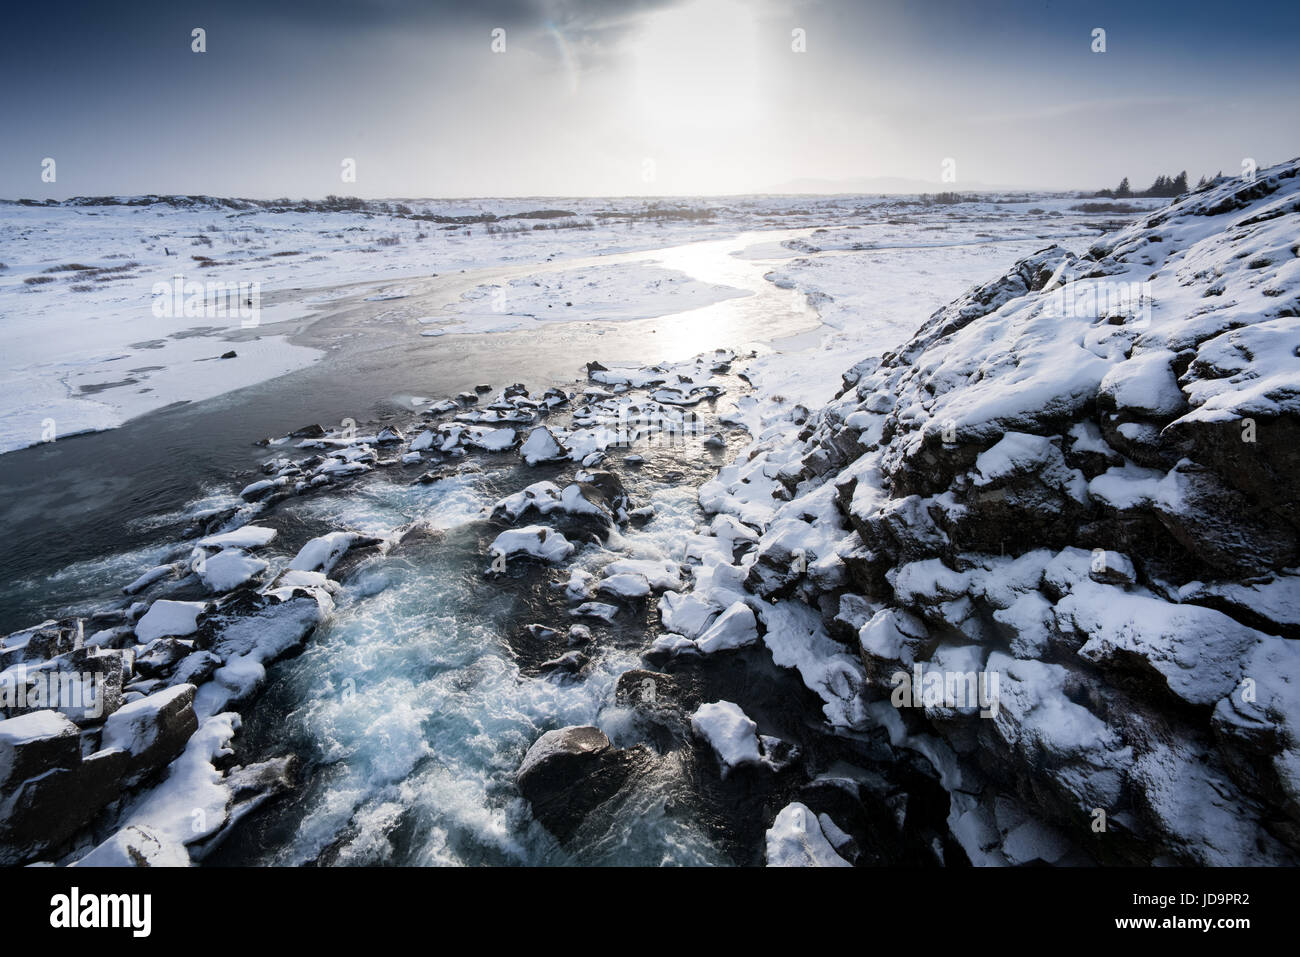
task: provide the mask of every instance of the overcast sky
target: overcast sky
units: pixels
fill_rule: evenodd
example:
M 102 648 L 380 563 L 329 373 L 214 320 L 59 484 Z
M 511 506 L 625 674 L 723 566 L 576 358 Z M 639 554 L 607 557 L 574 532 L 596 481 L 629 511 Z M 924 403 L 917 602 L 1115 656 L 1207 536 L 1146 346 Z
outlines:
M 572 0 L 454 3 L 395 0 L 253 0 L 63 3 L 8 4 L 0 37 L 0 195 L 7 198 L 140 193 L 201 193 L 262 198 L 293 196 L 429 197 L 744 193 L 770 191 L 796 180 L 892 177 L 940 181 L 943 160 L 952 158 L 957 182 L 1074 189 L 1113 185 L 1123 175 L 1144 186 L 1159 172 L 1238 173 L 1246 156 L 1265 166 L 1300 154 L 1300 73 L 1295 70 L 1300 4 L 1273 0 L 1238 6 L 1194 2 L 1058 2 L 683 0 L 619 3 Z M 206 30 L 206 53 L 192 53 L 191 30 Z M 40 180 L 45 157 L 56 160 L 57 182 Z M 1092 52 L 1094 28 L 1105 29 L 1106 52 Z M 341 180 L 343 160 L 355 160 L 356 182 Z M 504 30 L 504 52 L 492 52 L 496 28 Z M 803 31 L 805 53 L 793 50 L 795 29 Z

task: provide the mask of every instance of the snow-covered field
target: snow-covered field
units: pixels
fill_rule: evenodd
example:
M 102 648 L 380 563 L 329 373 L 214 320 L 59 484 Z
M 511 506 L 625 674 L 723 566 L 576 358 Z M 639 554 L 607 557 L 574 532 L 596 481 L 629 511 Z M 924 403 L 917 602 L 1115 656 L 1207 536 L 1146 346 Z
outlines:
M 806 239 L 792 246 L 757 243 L 748 256 L 785 258 L 803 251 L 934 247 L 924 261 L 937 273 L 942 258 L 1013 241 L 1094 234 L 1115 215 L 1073 212 L 1074 198 L 1020 196 L 950 207 L 911 205 L 903 197 L 765 198 L 666 201 L 657 205 L 638 200 L 503 200 L 370 204 L 362 210 L 233 209 L 216 199 L 140 205 L 0 205 L 0 452 L 55 438 L 109 427 L 177 401 L 199 401 L 307 366 L 321 357 L 320 343 L 302 344 L 304 327 L 340 300 L 356 296 L 367 303 L 399 306 L 433 277 L 463 276 L 429 312 L 410 316 L 413 332 L 430 336 L 526 329 L 534 321 L 602 321 L 682 313 L 747 291 L 691 272 L 691 258 L 671 251 L 753 230 L 807 229 Z M 894 293 L 868 280 L 825 314 L 834 326 L 837 312 L 880 300 Z M 170 287 L 181 284 L 203 283 L 203 308 L 159 309 L 192 298 L 187 285 L 181 298 L 159 295 L 158 284 Z M 845 252 L 839 266 L 848 280 L 882 261 L 865 253 Z M 208 284 L 232 288 L 244 303 L 243 312 L 216 314 L 216 292 Z M 595 257 L 640 251 L 648 255 L 603 266 Z M 583 268 L 554 270 L 557 263 L 582 261 Z M 834 270 L 827 255 L 815 281 Z M 256 283 L 255 317 L 246 303 Z

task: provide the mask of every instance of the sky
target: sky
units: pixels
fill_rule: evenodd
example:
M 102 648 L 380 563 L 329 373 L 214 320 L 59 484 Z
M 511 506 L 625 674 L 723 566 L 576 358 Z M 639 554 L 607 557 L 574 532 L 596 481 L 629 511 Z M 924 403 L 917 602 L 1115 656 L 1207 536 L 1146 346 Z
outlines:
M 366 197 L 717 195 L 788 190 L 852 190 L 879 176 L 924 181 L 958 189 L 983 185 L 1092 190 L 1128 177 L 1140 187 L 1160 173 L 1238 173 L 1247 158 L 1262 167 L 1300 155 L 1300 73 L 1295 70 L 1300 4 L 1270 0 L 1233 8 L 1204 2 L 1020 2 L 944 0 L 715 0 L 439 2 L 435 0 L 101 0 L 7 5 L 0 44 L 0 198 L 64 198 L 75 195 L 192 193 L 260 198 L 352 195 Z M 193 51 L 195 28 L 204 30 L 205 52 Z M 1097 29 L 1104 30 L 1105 52 L 1095 52 Z M 54 183 L 42 179 L 53 159 Z

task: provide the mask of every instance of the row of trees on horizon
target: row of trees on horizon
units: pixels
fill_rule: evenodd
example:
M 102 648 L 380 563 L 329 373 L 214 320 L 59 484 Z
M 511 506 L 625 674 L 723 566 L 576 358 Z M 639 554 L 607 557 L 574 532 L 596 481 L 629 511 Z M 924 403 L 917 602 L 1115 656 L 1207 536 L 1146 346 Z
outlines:
M 1174 176 L 1158 175 L 1148 190 L 1137 192 L 1132 190 L 1128 177 L 1124 177 L 1117 188 L 1099 190 L 1095 195 L 1099 197 L 1116 198 L 1143 197 L 1176 197 L 1189 191 L 1188 173 L 1184 170 Z M 1197 189 L 1209 184 L 1213 179 L 1203 175 L 1197 183 Z

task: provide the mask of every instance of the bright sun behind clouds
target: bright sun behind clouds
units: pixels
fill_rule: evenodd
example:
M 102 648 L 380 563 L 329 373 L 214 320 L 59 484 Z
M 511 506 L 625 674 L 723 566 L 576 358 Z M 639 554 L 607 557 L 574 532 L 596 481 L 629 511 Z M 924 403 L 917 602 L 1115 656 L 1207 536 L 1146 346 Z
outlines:
M 762 110 L 759 83 L 758 33 L 752 6 L 736 0 L 693 0 L 687 4 L 653 14 L 631 44 L 634 66 L 637 118 L 647 138 L 663 138 L 671 142 L 742 129 L 757 120 Z

